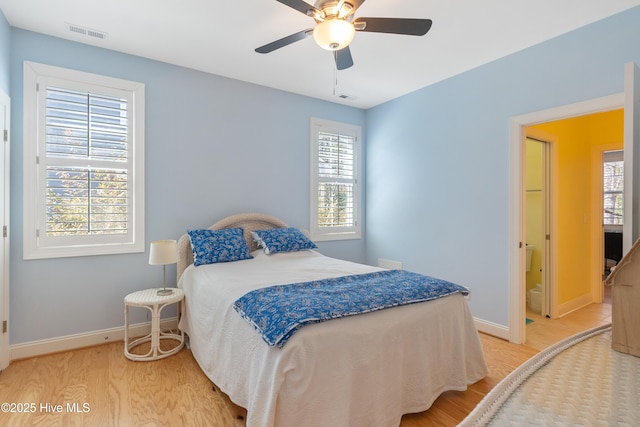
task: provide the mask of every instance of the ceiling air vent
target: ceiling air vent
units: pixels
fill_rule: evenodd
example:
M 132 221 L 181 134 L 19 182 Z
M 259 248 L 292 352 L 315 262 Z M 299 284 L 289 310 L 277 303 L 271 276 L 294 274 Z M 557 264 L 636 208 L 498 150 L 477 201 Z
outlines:
M 107 33 L 91 29 L 81 26 L 67 23 L 66 25 L 68 30 L 71 32 L 78 34 L 103 40 L 107 38 Z
M 351 95 L 345 94 L 339 94 L 338 97 L 345 100 L 354 100 L 358 98 L 356 97 Z

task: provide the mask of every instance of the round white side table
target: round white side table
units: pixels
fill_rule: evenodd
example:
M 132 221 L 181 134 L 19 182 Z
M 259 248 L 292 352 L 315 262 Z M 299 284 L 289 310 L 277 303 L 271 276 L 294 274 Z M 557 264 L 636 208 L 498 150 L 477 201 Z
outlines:
M 168 305 L 175 304 L 179 304 L 178 311 L 178 322 L 184 306 L 184 293 L 182 289 L 172 287 L 173 293 L 169 295 L 157 295 L 158 289 L 149 289 L 135 292 L 126 296 L 124 300 L 124 313 L 125 317 L 124 334 L 124 353 L 127 358 L 134 361 L 149 361 L 161 359 L 174 354 L 181 350 L 184 346 L 185 339 L 184 332 L 176 329 L 176 332 L 162 332 L 160 328 L 160 317 L 162 309 Z M 151 314 L 151 331 L 148 335 L 129 341 L 129 307 L 141 307 L 150 310 Z M 136 346 L 150 341 L 150 349 L 146 354 L 142 355 L 130 353 Z M 173 340 L 179 343 L 169 350 L 163 351 L 160 347 L 161 340 Z

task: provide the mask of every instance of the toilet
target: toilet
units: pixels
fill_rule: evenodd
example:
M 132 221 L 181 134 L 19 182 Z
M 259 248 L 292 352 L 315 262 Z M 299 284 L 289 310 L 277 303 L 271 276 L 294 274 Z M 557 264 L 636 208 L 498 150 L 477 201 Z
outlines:
M 535 287 L 527 291 L 527 297 L 526 295 L 527 305 L 529 310 L 537 314 L 541 314 L 541 309 L 542 285 L 537 283 Z

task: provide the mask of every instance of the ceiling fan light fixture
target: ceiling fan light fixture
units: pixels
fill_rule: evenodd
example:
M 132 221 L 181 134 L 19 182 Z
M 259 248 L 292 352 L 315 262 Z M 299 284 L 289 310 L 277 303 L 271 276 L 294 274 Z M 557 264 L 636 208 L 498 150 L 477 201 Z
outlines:
M 349 45 L 355 36 L 355 29 L 352 23 L 342 19 L 329 19 L 317 24 L 313 31 L 313 37 L 317 44 L 324 49 L 332 51 L 343 49 Z

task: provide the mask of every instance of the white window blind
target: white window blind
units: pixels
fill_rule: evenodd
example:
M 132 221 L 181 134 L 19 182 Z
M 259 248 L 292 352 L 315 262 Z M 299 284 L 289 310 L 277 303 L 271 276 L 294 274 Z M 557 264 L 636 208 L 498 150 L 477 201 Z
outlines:
M 359 166 L 359 141 L 360 129 L 356 126 L 316 119 L 312 119 L 312 130 L 311 141 L 312 159 L 311 163 L 312 201 L 311 207 L 312 213 L 311 224 L 312 237 L 319 240 L 354 238 L 360 237 L 359 216 Z
M 624 172 L 623 151 L 613 151 L 611 152 L 605 152 L 603 164 L 603 179 L 604 209 L 603 221 L 604 225 L 624 225 L 623 193 L 624 187 Z
M 130 218 L 128 180 L 128 147 L 129 133 L 128 102 L 126 98 L 107 97 L 91 93 L 74 91 L 53 87 L 46 87 L 46 94 L 46 236 L 108 235 L 127 234 Z M 97 166 L 88 166 L 89 162 Z
M 25 62 L 25 165 L 24 244 L 24 259 L 135 252 L 144 252 L 144 84 L 37 64 Z

